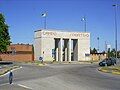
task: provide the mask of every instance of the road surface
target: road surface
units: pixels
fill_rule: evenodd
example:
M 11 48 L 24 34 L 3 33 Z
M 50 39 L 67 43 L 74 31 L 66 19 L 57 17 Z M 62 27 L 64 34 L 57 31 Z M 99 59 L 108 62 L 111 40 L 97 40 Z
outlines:
M 66 64 L 68 65 L 60 64 L 49 64 L 49 65 L 41 67 L 36 66 L 32 65 L 22 65 L 21 64 L 22 68 L 14 71 L 14 81 L 12 85 L 9 85 L 8 82 L 8 75 L 1 77 L 0 78 L 0 90 L 120 90 L 120 76 L 116 75 L 106 74 L 103 73 L 98 71 L 98 65 L 92 64 Z

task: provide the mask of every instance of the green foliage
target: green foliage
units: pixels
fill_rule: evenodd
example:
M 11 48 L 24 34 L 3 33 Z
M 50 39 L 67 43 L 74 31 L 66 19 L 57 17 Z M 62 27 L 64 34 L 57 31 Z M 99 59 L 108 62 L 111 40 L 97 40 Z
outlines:
M 120 58 L 120 51 L 118 51 L 117 54 L 118 58 Z
M 116 50 L 114 49 L 111 50 L 111 52 L 109 48 L 108 50 L 108 57 L 115 57 Z
M 0 52 L 4 52 L 8 50 L 7 49 L 8 45 L 10 45 L 10 38 L 8 30 L 8 26 L 5 22 L 5 18 L 4 18 L 3 14 L 0 13 Z
M 90 49 L 90 53 L 97 53 L 97 49 L 96 48 L 92 49 L 94 50 Z

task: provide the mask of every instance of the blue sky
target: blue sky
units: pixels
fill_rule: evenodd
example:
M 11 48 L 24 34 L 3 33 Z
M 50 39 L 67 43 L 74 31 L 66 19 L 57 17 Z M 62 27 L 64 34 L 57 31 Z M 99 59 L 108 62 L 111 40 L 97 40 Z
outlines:
M 0 12 L 3 13 L 6 19 L 7 24 L 10 26 L 9 30 L 11 37 L 11 41 L 14 43 L 28 43 L 32 44 L 34 41 L 34 31 L 39 29 L 43 28 L 43 19 L 41 16 L 41 14 L 45 11 L 49 12 L 48 13 L 47 20 L 47 28 L 50 29 L 60 29 L 68 31 L 76 31 L 83 32 L 84 30 L 84 24 L 81 20 L 81 18 L 85 15 L 87 19 L 87 31 L 91 33 L 91 45 L 92 49 L 93 47 L 97 48 L 98 44 L 97 41 L 97 37 L 101 38 L 100 39 L 99 41 L 100 45 L 100 50 L 105 50 L 105 41 L 109 44 L 113 45 L 112 46 L 112 48 L 114 48 L 115 36 L 114 37 L 115 32 L 114 23 L 114 10 L 112 6 L 112 5 L 116 3 L 120 4 L 120 0 L 0 0 Z M 119 41 L 120 35 L 120 5 L 117 10 L 117 14 L 118 34 L 118 47 L 120 50 L 120 39 Z

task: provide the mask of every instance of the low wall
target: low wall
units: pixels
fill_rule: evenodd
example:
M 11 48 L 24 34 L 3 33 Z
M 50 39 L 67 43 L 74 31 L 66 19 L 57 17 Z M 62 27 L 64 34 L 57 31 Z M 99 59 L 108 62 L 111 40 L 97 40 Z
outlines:
M 10 54 L 0 54 L 0 60 L 5 61 L 16 61 L 20 62 L 25 61 L 23 62 L 33 61 L 34 59 L 33 55 L 31 54 L 18 54 L 14 55 Z
M 96 61 L 102 60 L 106 58 L 106 54 L 91 54 L 91 60 Z

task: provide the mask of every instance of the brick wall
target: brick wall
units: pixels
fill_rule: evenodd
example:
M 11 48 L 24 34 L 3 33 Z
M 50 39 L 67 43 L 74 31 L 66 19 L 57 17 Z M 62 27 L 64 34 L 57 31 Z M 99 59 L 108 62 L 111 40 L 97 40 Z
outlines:
M 25 62 L 34 61 L 34 57 L 32 45 L 26 44 L 13 44 L 8 47 L 8 51 L 4 53 L 0 53 L 0 60 L 5 61 L 16 61 L 20 62 L 24 61 Z
M 14 55 L 8 54 L 0 54 L 0 56 L 3 62 L 4 61 L 16 61 L 20 62 L 25 61 L 25 62 L 32 61 L 34 60 L 33 55 L 29 54 L 18 54 Z
M 25 51 L 23 52 L 28 51 L 32 51 L 32 45 L 26 44 L 13 44 L 8 47 L 8 51 L 11 51 L 15 49 L 17 51 Z

